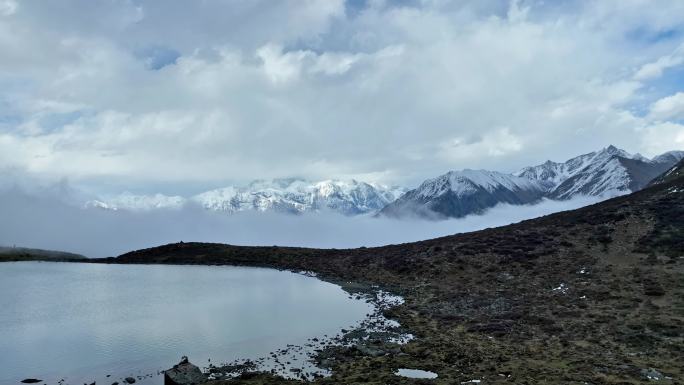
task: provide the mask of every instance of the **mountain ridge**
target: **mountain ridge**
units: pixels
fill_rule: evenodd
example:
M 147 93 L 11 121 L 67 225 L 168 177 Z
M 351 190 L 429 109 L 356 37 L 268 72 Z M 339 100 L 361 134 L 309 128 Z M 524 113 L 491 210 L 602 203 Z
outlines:
M 670 151 L 649 159 L 639 154 L 631 154 L 612 145 L 603 149 L 574 157 L 564 162 L 547 161 L 535 166 L 529 166 L 510 174 L 493 171 L 468 169 L 450 172 L 424 181 L 416 188 L 410 189 L 354 180 L 334 180 L 310 181 L 300 178 L 284 178 L 269 180 L 258 179 L 241 186 L 228 186 L 207 191 L 188 197 L 160 195 L 139 195 L 125 193 L 104 199 L 99 198 L 86 202 L 85 208 L 141 211 L 157 209 L 179 209 L 187 205 L 196 205 L 207 210 L 231 214 L 246 211 L 298 214 L 322 211 L 331 211 L 348 216 L 361 215 L 376 215 L 396 218 L 407 217 L 419 217 L 431 219 L 457 218 L 473 214 L 480 214 L 498 204 L 510 204 L 514 205 L 533 204 L 543 199 L 565 200 L 580 196 L 594 196 L 605 198 L 637 191 L 645 186 L 654 178 L 684 158 L 684 151 Z
M 296 214 L 328 210 L 346 215 L 360 215 L 374 213 L 405 192 L 403 188 L 353 180 L 326 180 L 313 182 L 298 178 L 281 178 L 270 180 L 255 180 L 244 186 L 229 186 L 206 191 L 187 198 L 160 194 L 150 195 L 137 195 L 126 193 L 106 199 L 97 199 L 86 202 L 85 207 L 112 210 L 127 210 L 142 211 L 162 208 L 171 209 L 179 209 L 187 205 L 197 205 L 205 209 L 232 214 L 243 211 L 274 212 Z
M 650 159 L 638 154 L 632 154 L 611 145 L 603 149 L 574 157 L 562 163 L 547 161 L 539 165 L 526 167 L 511 174 L 498 173 L 482 170 L 451 171 L 436 178 L 428 179 L 415 189 L 411 190 L 381 210 L 379 214 L 391 217 L 407 217 L 414 216 L 432 219 L 458 218 L 473 214 L 479 214 L 499 204 L 533 204 L 544 198 L 555 200 L 566 200 L 581 196 L 594 196 L 604 198 L 630 193 L 644 188 L 653 179 L 665 171 L 678 161 L 684 158 L 684 151 L 670 151 Z M 487 188 L 472 188 L 472 186 L 484 187 L 477 180 L 488 179 Z M 535 183 L 525 187 L 521 179 Z M 458 184 L 459 188 L 444 187 Z M 454 181 L 453 175 L 457 175 L 460 180 Z M 497 178 L 490 178 L 495 174 Z
M 436 219 L 451 217 L 460 217 L 470 214 L 477 214 L 500 203 L 517 204 L 526 204 L 538 202 L 543 196 L 545 190 L 542 184 L 536 181 L 507 174 L 484 170 L 464 170 L 462 171 L 451 171 L 436 178 L 426 180 L 419 187 L 404 194 L 398 199 L 386 206 L 380 211 L 380 215 L 399 218 L 412 215 Z
M 646 186 L 648 182 L 659 175 L 684 157 L 684 151 L 670 151 L 650 159 L 646 158 L 639 154 L 632 154 L 611 145 L 601 150 L 581 155 L 570 159 L 562 163 L 548 161 L 540 165 L 523 168 L 514 175 L 540 180 L 548 186 L 549 190 L 547 196 L 552 199 L 569 199 L 577 195 L 590 195 L 594 196 L 619 194 L 636 191 Z

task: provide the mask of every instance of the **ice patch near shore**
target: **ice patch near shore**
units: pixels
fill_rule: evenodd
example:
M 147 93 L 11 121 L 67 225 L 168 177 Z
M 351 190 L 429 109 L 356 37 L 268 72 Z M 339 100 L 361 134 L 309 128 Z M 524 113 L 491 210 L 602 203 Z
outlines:
M 298 272 L 299 274 L 310 277 L 317 277 L 318 275 L 317 273 L 312 271 L 303 270 Z
M 416 369 L 412 369 L 400 368 L 394 373 L 398 376 L 409 378 L 420 379 L 434 379 L 438 377 L 436 373 L 429 371 L 422 370 Z
M 558 292 L 564 294 L 566 294 L 567 293 L 569 289 L 567 285 L 564 283 L 560 283 L 560 285 L 559 286 L 552 289 L 553 292 Z
M 405 302 L 404 298 L 398 295 L 393 294 L 383 290 L 379 290 L 375 293 L 376 297 L 377 303 L 381 306 L 393 307 L 401 305 Z

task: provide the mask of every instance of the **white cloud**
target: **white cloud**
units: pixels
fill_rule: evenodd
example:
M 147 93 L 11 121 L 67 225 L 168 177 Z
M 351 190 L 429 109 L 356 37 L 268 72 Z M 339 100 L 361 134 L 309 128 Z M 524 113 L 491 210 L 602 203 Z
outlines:
M 257 50 L 256 55 L 262 60 L 264 72 L 273 83 L 281 83 L 299 79 L 303 71 L 312 74 L 339 75 L 343 74 L 350 70 L 353 64 L 359 61 L 364 55 L 339 52 L 326 52 L 320 55 L 308 50 L 303 50 L 283 52 L 283 46 L 272 44 L 267 44 Z
M 360 54 L 354 54 L 331 52 L 333 53 L 325 53 L 317 57 L 311 68 L 311 73 L 322 73 L 328 75 L 340 75 L 345 73 L 351 69 L 353 65 L 361 59 L 364 55 Z
M 680 55 L 667 55 L 660 58 L 654 62 L 645 64 L 638 70 L 634 76 L 635 80 L 648 80 L 661 77 L 664 71 L 670 68 L 678 66 L 684 62 L 684 57 Z
M 168 182 L 192 184 L 298 175 L 314 179 L 366 175 L 411 185 L 449 169 L 484 168 L 508 171 L 549 158 L 559 161 L 612 143 L 649 156 L 663 147 L 653 133 L 664 130 L 676 140 L 676 127 L 657 128 L 629 111 L 631 102 L 642 101 L 648 82 L 682 61 L 677 38 L 646 45 L 633 37 L 636 30 L 657 33 L 683 27 L 684 11 L 680 2 L 664 2 L 657 7 L 641 1 L 546 4 L 514 1 L 462 2 L 427 1 L 401 6 L 379 1 L 352 13 L 342 0 L 324 1 L 183 2 L 152 0 L 141 2 L 106 2 L 84 7 L 86 0 L 67 0 L 59 4 L 24 0 L 20 11 L 0 21 L 0 165 L 22 169 L 52 178 L 67 176 L 79 182 L 103 180 L 142 184 Z M 136 53 L 149 47 L 165 47 L 181 55 L 155 72 Z M 673 119 L 675 109 L 659 111 L 659 119 Z M 664 102 L 653 103 L 654 114 Z
M 509 9 L 507 15 L 509 21 L 514 23 L 519 22 L 524 22 L 526 19 L 530 9 L 529 7 L 521 6 L 521 0 L 511 0 L 510 2 Z
M 281 46 L 270 44 L 257 50 L 257 55 L 263 62 L 263 67 L 266 74 L 274 83 L 284 82 L 298 78 L 301 72 L 302 62 L 310 53 L 304 51 L 292 52 L 283 54 Z
M 684 125 L 671 122 L 657 122 L 643 127 L 643 147 L 650 153 L 662 153 L 674 149 L 684 149 Z
M 677 119 L 684 119 L 684 92 L 678 92 L 678 93 L 659 99 L 650 106 L 649 118 L 656 120 Z
M 448 141 L 441 146 L 441 152 L 444 157 L 453 161 L 466 160 L 474 161 L 483 155 L 494 157 L 506 156 L 519 151 L 524 147 L 520 138 L 512 134 L 507 126 L 492 132 L 485 133 L 482 137 L 469 141 L 463 138 L 455 138 Z
M 18 4 L 16 0 L 0 0 L 0 15 L 5 16 L 10 16 L 14 14 L 16 12 L 18 8 Z

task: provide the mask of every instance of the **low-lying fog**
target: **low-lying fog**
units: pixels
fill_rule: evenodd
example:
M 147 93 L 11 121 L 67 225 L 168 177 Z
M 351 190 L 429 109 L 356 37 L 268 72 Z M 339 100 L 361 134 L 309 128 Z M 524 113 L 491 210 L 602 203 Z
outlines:
M 597 202 L 598 198 L 584 198 L 561 202 L 546 200 L 538 204 L 525 206 L 500 205 L 483 214 L 443 221 L 430 221 L 414 219 L 403 220 L 368 217 L 349 217 L 326 212 L 296 216 L 283 214 L 245 212 L 233 215 L 208 211 L 199 207 L 187 207 L 177 210 L 170 209 L 141 212 L 109 211 L 98 209 L 85 209 L 65 203 L 55 198 L 31 195 L 17 189 L 0 191 L 0 245 L 12 245 L 75 252 L 91 257 L 115 256 L 131 250 L 180 241 L 218 242 L 245 245 L 271 245 L 339 248 L 380 245 L 409 242 L 503 225 L 560 211 L 572 209 Z
M 430 221 L 414 219 L 403 220 L 367 217 L 349 217 L 326 212 L 296 216 L 284 214 L 245 212 L 233 215 L 209 211 L 199 207 L 188 207 L 178 210 L 158 210 L 143 212 L 109 211 L 98 209 L 85 209 L 64 203 L 58 199 L 28 194 L 17 189 L 0 192 L 0 208 L 3 218 L 0 222 L 0 245 L 13 245 L 69 251 L 92 257 L 115 256 L 131 250 L 180 241 L 222 242 L 243 245 L 270 245 L 338 248 L 381 245 L 408 242 L 503 225 L 560 211 L 572 209 L 596 202 L 597 198 L 585 198 L 560 202 L 547 200 L 535 205 L 525 206 L 500 205 L 481 215 L 443 221 Z

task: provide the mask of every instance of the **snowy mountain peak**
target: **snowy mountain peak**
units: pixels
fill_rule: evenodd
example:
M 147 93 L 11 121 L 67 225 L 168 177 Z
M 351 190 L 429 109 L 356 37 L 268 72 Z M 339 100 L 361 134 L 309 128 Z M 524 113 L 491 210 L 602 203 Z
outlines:
M 442 178 L 446 179 L 447 184 L 437 181 L 438 186 L 440 184 L 448 185 L 451 191 L 459 195 L 467 194 L 479 188 L 493 193 L 496 189 L 506 188 L 512 191 L 531 189 L 541 189 L 539 182 L 529 179 L 487 170 L 479 170 L 465 169 L 460 171 L 451 171 L 441 177 L 435 178 L 438 180 Z M 423 184 L 428 188 L 436 184 L 429 181 Z
M 167 196 L 162 194 L 146 195 L 137 195 L 129 192 L 125 192 L 119 195 L 101 199 L 91 200 L 85 203 L 85 208 L 97 208 L 109 210 L 117 210 L 121 209 L 133 211 L 142 211 L 154 209 L 167 209 L 172 208 L 174 209 L 182 207 L 186 202 L 185 198 L 178 196 Z
M 656 163 L 671 163 L 675 164 L 684 159 L 684 151 L 670 151 L 665 153 L 664 153 L 653 158 L 652 161 Z
M 411 190 L 355 180 L 338 180 L 332 179 L 313 182 L 300 178 L 285 178 L 269 180 L 255 180 L 245 185 L 219 188 L 187 198 L 178 196 L 125 194 L 88 201 L 85 207 L 112 210 L 146 210 L 164 208 L 179 208 L 189 203 L 196 204 L 209 210 L 230 213 L 245 211 L 300 213 L 329 211 L 350 215 L 360 215 L 380 212 L 392 216 L 402 216 L 406 213 L 442 217 L 458 217 L 481 212 L 500 203 L 517 204 L 533 203 L 543 198 L 568 199 L 579 195 L 602 196 L 606 197 L 638 190 L 684 158 L 684 151 L 671 151 L 649 159 L 639 154 L 632 154 L 611 145 L 600 150 L 578 156 L 561 163 L 548 160 L 536 166 L 526 167 L 516 173 L 508 174 L 493 171 L 468 169 L 448 172 L 435 178 L 426 180 L 416 189 Z
M 613 145 L 609 145 L 609 146 L 599 151 L 598 154 L 618 155 L 623 157 L 630 158 L 633 156 L 624 150 L 618 148 Z
M 417 188 L 408 192 L 395 201 L 389 204 L 381 211 L 382 215 L 397 217 L 416 215 L 424 217 L 461 217 L 475 213 L 479 213 L 500 203 L 521 204 L 532 203 L 540 200 L 546 190 L 542 183 L 526 178 L 492 171 L 467 169 L 459 171 L 451 171 L 436 178 L 426 180 Z
M 641 189 L 651 180 L 666 170 L 679 159 L 684 158 L 684 153 L 676 151 L 664 154 L 650 160 L 639 154 L 632 154 L 611 145 L 600 150 L 575 157 L 563 163 L 559 163 L 548 160 L 540 165 L 527 167 L 513 174 L 507 174 L 483 170 L 472 170 L 452 171 L 433 179 L 428 179 L 417 188 L 408 192 L 380 212 L 385 215 L 397 217 L 411 215 L 433 218 L 458 217 L 481 212 L 500 203 L 517 204 L 533 203 L 543 198 L 560 199 L 567 199 L 580 195 L 607 197 Z
M 111 210 L 121 210 L 138 211 L 162 208 L 179 208 L 190 202 L 210 210 L 231 213 L 247 211 L 299 213 L 329 210 L 349 215 L 363 214 L 376 212 L 405 192 L 403 188 L 386 186 L 352 180 L 345 181 L 337 180 L 327 180 L 316 182 L 311 182 L 298 178 L 285 178 L 270 180 L 256 180 L 244 186 L 229 186 L 212 190 L 187 198 L 159 194 L 151 195 L 136 195 L 128 193 L 89 201 L 84 205 L 88 208 L 97 208 Z
M 563 163 L 557 163 L 548 161 L 538 166 L 527 167 L 515 173 L 515 175 L 539 181 L 547 187 L 549 197 L 559 199 L 567 199 L 577 195 L 608 196 L 628 193 L 644 187 L 649 181 L 657 176 L 683 156 L 680 151 L 674 151 L 660 155 L 651 160 L 639 154 L 631 154 L 610 144 L 604 149 L 575 157 Z
M 361 182 L 354 180 L 343 181 L 339 180 L 327 180 L 316 182 L 311 182 L 296 178 L 270 180 L 261 180 L 255 181 L 244 187 L 229 187 L 208 191 L 191 198 L 195 202 L 208 209 L 229 212 L 237 212 L 251 210 L 264 212 L 269 211 L 296 213 L 330 210 L 349 215 L 364 214 L 377 211 L 406 191 L 399 188 Z

